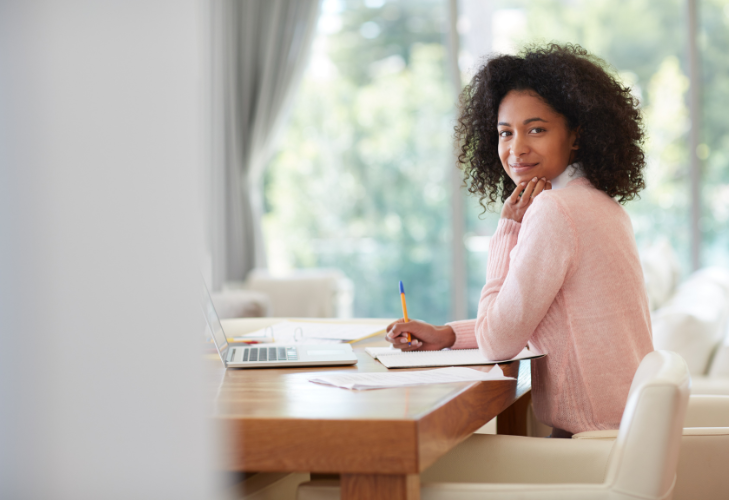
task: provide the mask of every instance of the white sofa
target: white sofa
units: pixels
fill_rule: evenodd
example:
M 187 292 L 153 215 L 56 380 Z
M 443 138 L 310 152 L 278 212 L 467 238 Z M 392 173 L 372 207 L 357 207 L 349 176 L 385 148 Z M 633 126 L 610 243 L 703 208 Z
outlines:
M 672 294 L 651 313 L 654 345 L 656 349 L 670 350 L 678 353 L 687 361 L 692 378 L 692 394 L 720 394 L 729 395 L 729 270 L 721 268 L 704 268 L 690 275 L 683 283 L 676 287 Z

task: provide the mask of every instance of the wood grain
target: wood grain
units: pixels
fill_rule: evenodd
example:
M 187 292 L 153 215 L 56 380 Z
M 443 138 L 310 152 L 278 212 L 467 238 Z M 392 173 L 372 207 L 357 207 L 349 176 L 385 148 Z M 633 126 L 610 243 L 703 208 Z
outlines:
M 398 473 L 418 473 L 417 443 L 414 422 L 382 420 L 337 420 L 279 421 L 268 419 L 249 419 L 242 423 L 229 422 L 230 445 L 227 449 L 225 462 L 230 470 L 253 470 L 262 472 L 295 471 L 322 473 L 352 472 L 393 474 Z
M 527 436 L 527 428 L 528 410 L 531 400 L 531 392 L 525 394 L 500 413 L 497 418 L 497 434 L 506 435 Z
M 519 381 L 531 377 L 530 366 L 528 362 L 516 362 L 500 365 L 506 376 L 520 377 L 515 381 L 502 381 L 472 384 L 447 402 L 418 419 L 419 444 L 419 466 L 421 471 L 433 464 L 437 459 L 469 436 L 475 431 L 511 405 L 515 398 L 523 395 L 529 389 L 523 384 L 519 387 Z M 486 371 L 492 367 L 482 367 L 481 370 Z

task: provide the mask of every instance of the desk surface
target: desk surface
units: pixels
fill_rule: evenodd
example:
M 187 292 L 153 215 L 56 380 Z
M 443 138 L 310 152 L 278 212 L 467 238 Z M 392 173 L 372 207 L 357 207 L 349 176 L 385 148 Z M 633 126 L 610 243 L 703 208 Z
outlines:
M 418 474 L 492 418 L 500 414 L 530 390 L 531 380 L 529 361 L 515 362 L 501 365 L 505 375 L 519 378 L 513 381 L 467 382 L 364 391 L 351 391 L 307 382 L 314 372 L 379 372 L 388 370 L 370 357 L 358 343 L 354 345 L 359 362 L 351 367 L 332 367 L 277 369 L 218 369 L 214 415 L 222 424 L 228 445 L 225 450 L 223 467 L 230 470 L 247 471 L 289 471 L 342 474 L 343 481 L 387 475 L 389 479 L 399 477 L 408 484 L 415 484 Z M 225 321 L 224 326 L 229 335 L 252 331 L 277 320 L 271 319 Z M 367 341 L 365 345 L 377 345 L 380 338 Z M 396 498 L 417 498 L 417 494 L 408 494 Z M 492 366 L 482 366 L 475 369 L 488 371 Z

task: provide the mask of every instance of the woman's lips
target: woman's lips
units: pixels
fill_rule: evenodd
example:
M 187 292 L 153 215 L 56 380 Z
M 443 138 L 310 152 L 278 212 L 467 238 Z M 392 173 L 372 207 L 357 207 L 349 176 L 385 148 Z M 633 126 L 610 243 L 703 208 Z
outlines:
M 515 173 L 521 173 L 525 172 L 534 167 L 538 165 L 538 163 L 522 163 L 518 164 L 510 164 L 510 166 L 511 170 Z

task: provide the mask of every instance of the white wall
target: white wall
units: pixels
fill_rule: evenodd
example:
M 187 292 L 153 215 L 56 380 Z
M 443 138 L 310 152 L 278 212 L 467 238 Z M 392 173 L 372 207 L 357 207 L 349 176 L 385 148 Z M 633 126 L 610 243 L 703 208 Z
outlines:
M 198 188 L 203 155 L 205 112 L 201 103 L 204 60 L 201 42 L 205 19 L 202 0 L 63 0 L 0 1 L 0 499 L 211 499 L 207 427 L 199 349 L 202 328 L 199 301 L 201 237 Z

